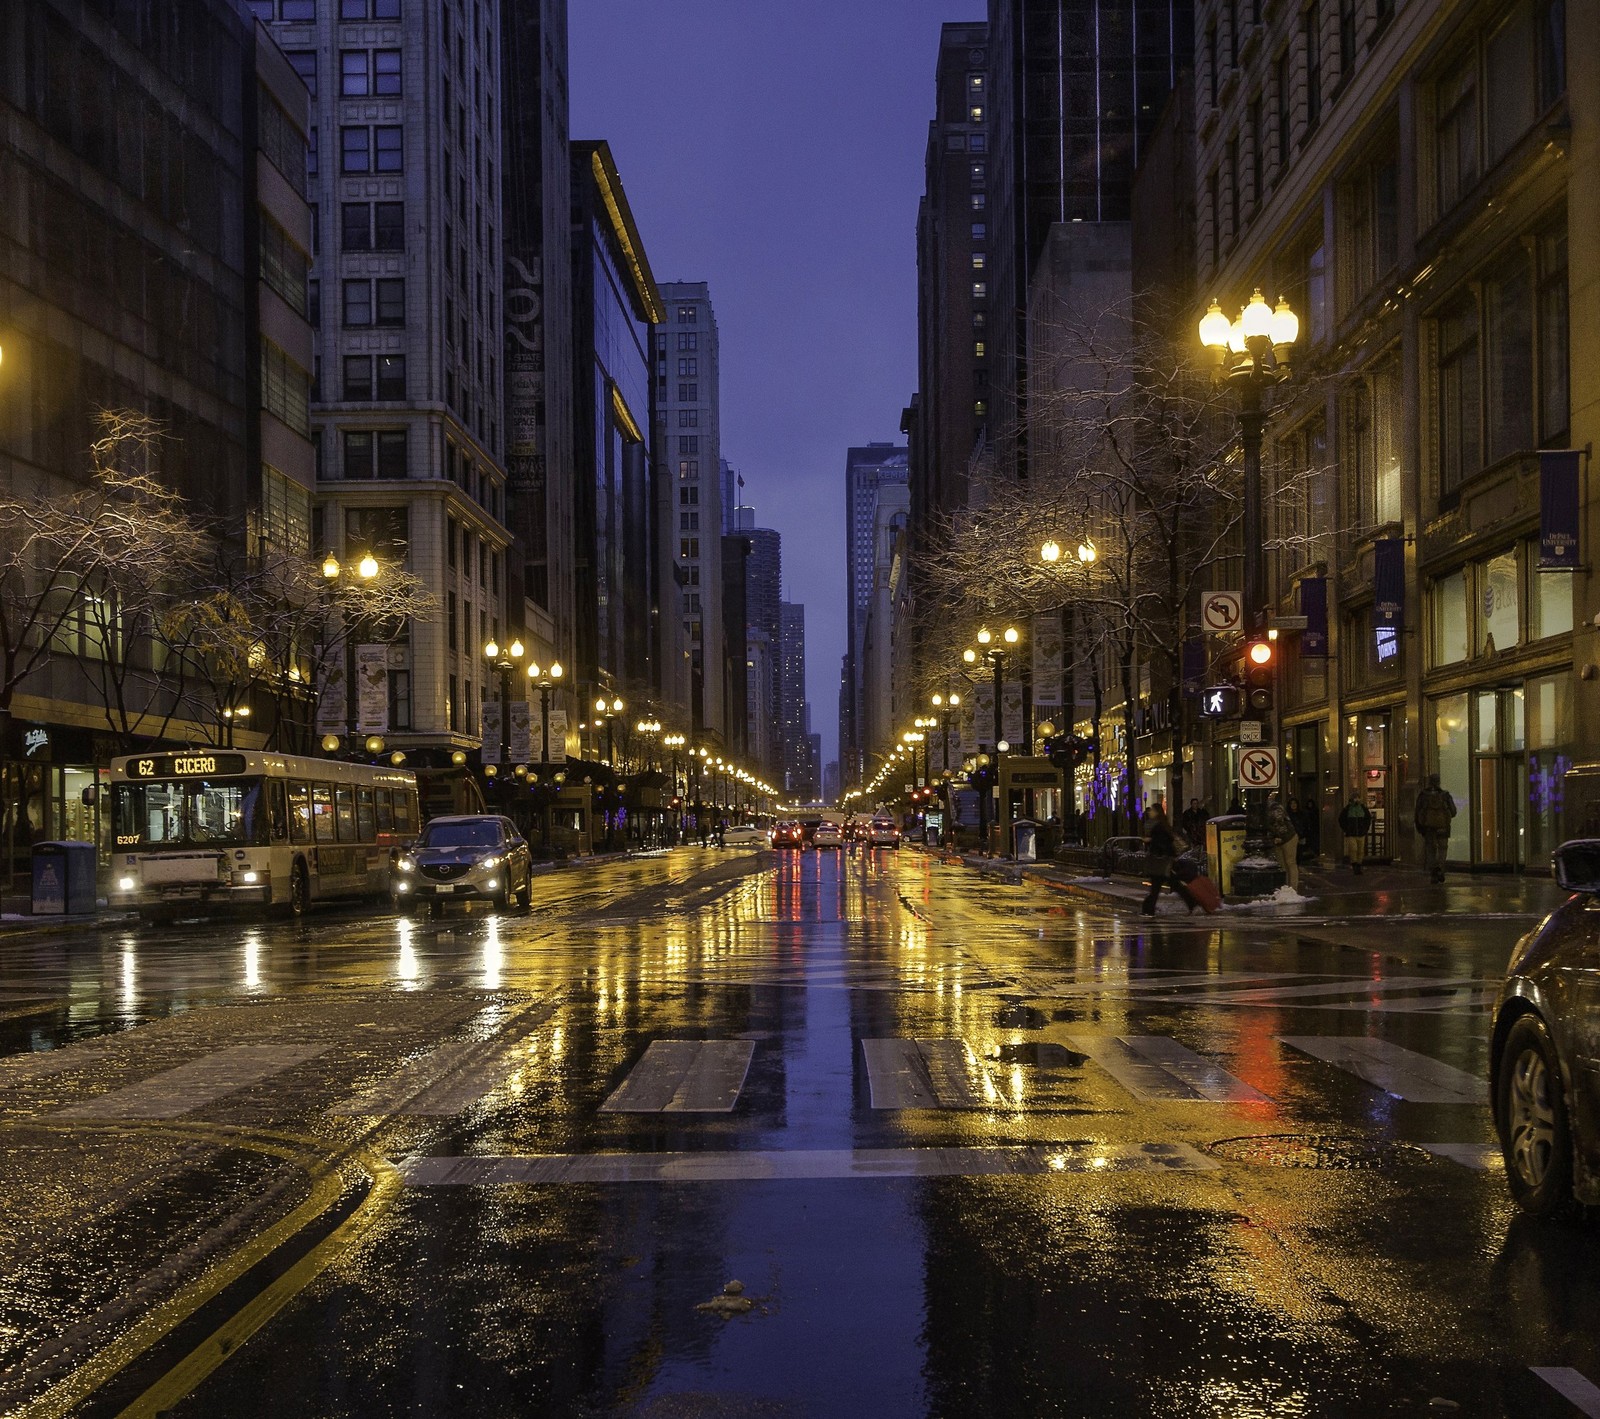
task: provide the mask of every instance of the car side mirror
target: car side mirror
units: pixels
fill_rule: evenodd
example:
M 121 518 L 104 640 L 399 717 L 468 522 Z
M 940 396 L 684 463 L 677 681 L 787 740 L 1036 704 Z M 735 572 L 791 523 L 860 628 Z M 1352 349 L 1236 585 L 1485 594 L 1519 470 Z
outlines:
M 1555 849 L 1552 858 L 1554 876 L 1558 885 L 1566 891 L 1594 893 L 1600 892 L 1600 839 L 1576 839 L 1561 844 Z

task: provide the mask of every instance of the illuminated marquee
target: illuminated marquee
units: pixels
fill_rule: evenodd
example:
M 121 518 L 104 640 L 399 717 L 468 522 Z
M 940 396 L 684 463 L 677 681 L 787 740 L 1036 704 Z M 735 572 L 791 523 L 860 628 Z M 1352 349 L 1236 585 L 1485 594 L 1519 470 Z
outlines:
M 240 775 L 246 771 L 246 759 L 243 755 L 194 752 L 185 754 L 159 755 L 132 759 L 127 762 L 126 771 L 130 779 L 142 780 Z

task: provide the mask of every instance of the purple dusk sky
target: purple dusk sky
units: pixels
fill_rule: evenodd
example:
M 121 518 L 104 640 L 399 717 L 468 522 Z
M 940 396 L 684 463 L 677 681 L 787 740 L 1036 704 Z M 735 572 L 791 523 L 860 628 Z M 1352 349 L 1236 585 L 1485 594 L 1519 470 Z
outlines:
M 708 281 L 721 335 L 721 453 L 743 474 L 758 523 L 782 532 L 785 596 L 807 606 L 808 694 L 827 761 L 837 756 L 838 673 L 845 645 L 844 459 L 847 446 L 902 439 L 897 427 L 916 382 L 915 226 L 941 21 L 982 18 L 981 2 L 944 14 L 928 0 L 670 0 L 571 0 L 571 135 L 609 140 L 657 280 Z

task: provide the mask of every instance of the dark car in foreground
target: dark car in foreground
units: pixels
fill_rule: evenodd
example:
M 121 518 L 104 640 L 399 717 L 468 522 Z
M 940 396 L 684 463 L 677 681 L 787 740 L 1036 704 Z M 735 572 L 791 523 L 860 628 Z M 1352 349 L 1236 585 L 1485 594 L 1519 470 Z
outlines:
M 524 909 L 531 903 L 531 850 L 511 820 L 494 814 L 445 816 L 429 820 L 417 841 L 397 857 L 392 888 L 397 904 L 427 901 L 436 913 L 446 900 L 479 898 L 491 900 L 504 910 L 514 896 Z
M 787 849 L 804 850 L 809 846 L 803 825 L 795 822 L 776 823 L 770 832 L 770 844 L 775 849 Z
M 1575 1212 L 1580 1205 L 1600 1204 L 1600 838 L 1564 842 L 1553 855 L 1555 879 L 1574 895 L 1516 943 L 1494 1010 L 1490 1057 L 1492 1106 L 1512 1197 L 1526 1212 L 1547 1218 Z

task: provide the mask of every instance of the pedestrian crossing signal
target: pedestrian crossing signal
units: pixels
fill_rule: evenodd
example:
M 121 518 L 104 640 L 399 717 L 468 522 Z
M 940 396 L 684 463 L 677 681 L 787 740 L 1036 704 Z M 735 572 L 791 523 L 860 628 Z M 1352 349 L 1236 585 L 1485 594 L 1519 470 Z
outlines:
M 1209 686 L 1202 692 L 1200 712 L 1203 718 L 1223 719 L 1237 717 L 1240 710 L 1240 700 L 1238 688 L 1232 685 Z

